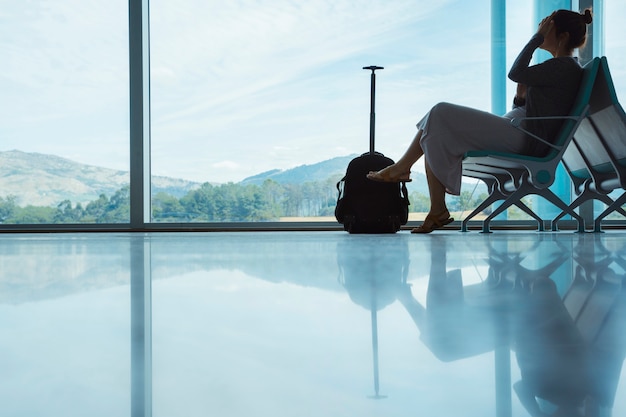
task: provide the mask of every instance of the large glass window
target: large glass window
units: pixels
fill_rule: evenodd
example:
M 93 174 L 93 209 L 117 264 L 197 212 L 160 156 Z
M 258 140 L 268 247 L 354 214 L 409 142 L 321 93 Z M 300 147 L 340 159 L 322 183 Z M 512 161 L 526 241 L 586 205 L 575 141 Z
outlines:
M 335 185 L 352 157 L 369 150 L 370 73 L 361 67 L 376 64 L 386 68 L 377 72 L 376 109 L 376 150 L 397 160 L 415 134 L 415 124 L 437 101 L 448 101 L 488 110 L 490 106 L 490 2 L 373 1 L 366 5 L 344 1 L 316 1 L 299 4 L 286 1 L 209 2 L 197 0 L 151 1 L 151 55 L 153 220 L 157 222 L 180 221 L 259 221 L 332 220 L 337 194 Z M 413 211 L 427 211 L 427 194 L 422 165 L 416 169 L 410 188 Z
M 128 95 L 128 2 L 123 0 L 60 0 L 56 1 L 34 0 L 26 2 L 3 1 L 0 16 L 0 49 L 3 55 L 0 70 L 0 209 L 0 223 L 124 223 L 129 221 L 128 194 L 129 172 Z
M 151 172 L 152 222 L 197 222 L 332 221 L 337 195 L 335 186 L 351 159 L 369 149 L 370 76 L 361 67 L 378 64 L 376 99 L 376 149 L 394 159 L 399 158 L 415 134 L 415 124 L 436 102 L 447 101 L 492 112 L 491 91 L 491 2 L 372 1 L 366 5 L 340 0 L 317 0 L 303 4 L 275 0 L 228 2 L 181 0 L 176 3 L 150 0 Z M 0 44 L 5 58 L 0 73 L 3 94 L 0 105 L 0 223 L 129 223 L 128 1 L 116 0 L 112 2 L 61 0 L 53 5 L 37 0 L 27 4 L 13 3 L 3 6 Z M 615 0 L 606 0 L 595 20 L 604 22 L 605 47 L 620 98 L 626 87 L 621 81 L 624 6 Z M 535 30 L 533 1 L 506 1 L 506 69 Z M 449 197 L 449 206 L 455 218 L 462 219 L 485 197 L 485 185 L 466 179 L 460 197 Z M 422 161 L 417 163 L 410 185 L 411 219 L 423 218 L 429 203 Z M 514 84 L 506 81 L 507 104 L 512 100 Z M 507 219 L 528 219 L 511 208 Z M 539 202 L 528 203 L 541 213 Z

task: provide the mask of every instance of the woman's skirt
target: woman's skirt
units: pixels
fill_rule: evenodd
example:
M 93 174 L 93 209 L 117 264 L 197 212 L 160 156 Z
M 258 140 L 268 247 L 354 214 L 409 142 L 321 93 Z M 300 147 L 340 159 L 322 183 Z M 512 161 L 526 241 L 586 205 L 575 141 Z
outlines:
M 446 188 L 447 193 L 459 196 L 461 188 L 462 168 L 463 156 L 469 151 L 475 151 L 484 150 L 522 154 L 527 151 L 530 139 L 526 134 L 511 125 L 510 118 L 498 116 L 482 111 L 467 107 L 446 103 L 439 103 L 416 125 L 422 132 L 420 143 L 424 153 L 425 160 L 436 177 Z

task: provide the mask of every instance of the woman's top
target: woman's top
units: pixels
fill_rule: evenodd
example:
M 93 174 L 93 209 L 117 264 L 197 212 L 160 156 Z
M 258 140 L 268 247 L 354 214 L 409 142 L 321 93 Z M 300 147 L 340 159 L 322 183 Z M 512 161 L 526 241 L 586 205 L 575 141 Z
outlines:
M 537 33 L 531 39 L 517 57 L 508 75 L 512 81 L 527 85 L 526 102 L 526 113 L 528 117 L 563 116 L 569 114 L 577 95 L 583 71 L 577 59 L 573 57 L 564 57 L 552 58 L 540 64 L 529 66 L 533 53 L 544 42 L 544 37 Z M 554 141 L 564 120 L 527 120 L 524 125 L 530 132 L 550 142 Z M 548 152 L 549 147 L 537 140 L 529 139 L 528 155 L 543 156 Z

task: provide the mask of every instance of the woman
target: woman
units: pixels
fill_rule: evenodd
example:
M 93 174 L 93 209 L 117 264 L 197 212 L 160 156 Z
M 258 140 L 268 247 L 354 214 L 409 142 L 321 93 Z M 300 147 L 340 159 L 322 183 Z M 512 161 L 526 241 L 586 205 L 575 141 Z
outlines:
M 453 221 L 445 203 L 445 193 L 460 195 L 463 155 L 470 150 L 487 150 L 540 156 L 546 153 L 548 147 L 511 125 L 510 119 L 474 109 L 447 103 L 439 103 L 417 124 L 418 132 L 404 155 L 394 164 L 379 171 L 367 174 L 368 178 L 375 181 L 390 182 L 410 181 L 411 167 L 421 156 L 425 155 L 425 165 L 430 197 L 430 210 L 423 224 L 412 230 L 412 233 L 429 233 Z M 514 103 L 518 106 L 524 106 L 528 117 L 543 116 L 562 116 L 568 113 L 576 97 L 583 69 L 573 56 L 574 50 L 584 45 L 586 40 L 587 26 L 592 20 L 591 10 L 587 9 L 583 14 L 567 10 L 558 10 L 542 20 L 537 32 L 519 54 L 508 75 L 511 80 L 519 84 L 518 92 L 525 91 L 525 97 L 516 97 Z M 547 140 L 555 136 L 561 124 L 558 120 L 544 121 L 527 121 L 524 127 L 531 133 Z M 533 53 L 538 47 L 551 53 L 553 58 L 535 66 L 529 66 Z

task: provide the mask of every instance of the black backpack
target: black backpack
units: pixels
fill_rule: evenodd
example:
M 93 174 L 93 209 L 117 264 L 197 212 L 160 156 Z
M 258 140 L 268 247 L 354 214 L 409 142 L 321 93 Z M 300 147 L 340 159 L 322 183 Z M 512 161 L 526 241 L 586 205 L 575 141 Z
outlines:
M 369 171 L 377 171 L 393 164 L 393 160 L 377 152 L 372 153 L 368 152 L 352 160 L 347 167 L 346 175 L 337 183 L 338 197 L 335 213 L 336 220 L 343 225 L 344 229 L 350 233 L 395 233 L 408 221 L 409 203 L 407 188 L 405 183 L 378 182 L 370 180 L 366 176 Z
M 396 233 L 408 220 L 409 202 L 407 189 L 405 183 L 377 182 L 369 179 L 365 176 L 371 171 L 378 171 L 394 163 L 393 160 L 374 150 L 375 142 L 375 94 L 376 78 L 375 71 L 384 68 L 376 66 L 369 66 L 362 69 L 371 70 L 370 101 L 370 151 L 352 160 L 347 167 L 346 175 L 337 184 L 338 198 L 335 210 L 335 217 L 348 233 Z

